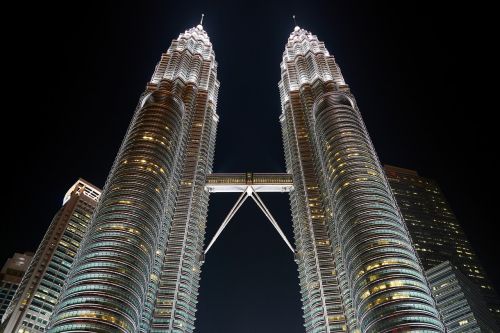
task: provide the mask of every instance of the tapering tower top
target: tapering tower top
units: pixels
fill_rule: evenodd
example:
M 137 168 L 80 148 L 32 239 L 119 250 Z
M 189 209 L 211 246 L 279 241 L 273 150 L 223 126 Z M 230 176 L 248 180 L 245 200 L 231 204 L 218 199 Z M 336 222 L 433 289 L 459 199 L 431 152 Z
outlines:
M 322 47 L 321 51 L 328 53 L 328 52 L 324 46 L 324 43 L 319 41 L 316 35 L 314 35 L 310 32 L 296 25 L 293 30 L 290 34 L 287 45 L 294 42 L 298 42 L 302 43 L 305 39 L 309 42 L 314 42 L 317 44 L 322 44 L 323 48 Z M 317 51 L 320 49 L 316 49 L 313 51 Z
M 197 26 L 186 30 L 180 34 L 178 38 L 173 40 L 167 51 L 163 53 L 161 59 L 156 67 L 149 84 L 155 85 L 164 79 L 172 81 L 179 80 L 185 83 L 195 83 L 199 89 L 207 90 L 209 94 L 209 99 L 215 106 L 217 103 L 217 95 L 219 83 L 216 77 L 217 69 L 217 64 L 214 51 L 208 35 L 201 24 L 203 21 L 204 14 L 203 13 L 200 22 Z
M 205 52 L 199 52 L 203 50 L 206 51 L 210 51 L 213 53 L 212 49 L 212 45 L 208 35 L 204 28 L 201 24 L 196 25 L 198 26 L 185 30 L 185 32 L 180 34 L 177 41 L 182 42 L 179 44 L 184 45 L 183 41 L 187 41 L 190 45 L 189 40 L 192 40 L 191 44 L 195 43 L 198 48 L 190 51 L 204 55 Z
M 281 64 L 281 79 L 279 83 L 280 93 L 282 103 L 285 103 L 289 98 L 290 91 L 298 91 L 302 85 L 307 84 L 312 85 L 318 80 L 325 82 L 332 81 L 339 87 L 347 87 L 339 67 L 335 61 L 334 57 L 328 51 L 325 46 L 324 42 L 320 41 L 317 36 L 299 26 L 295 26 L 287 41 L 283 55 L 283 60 Z

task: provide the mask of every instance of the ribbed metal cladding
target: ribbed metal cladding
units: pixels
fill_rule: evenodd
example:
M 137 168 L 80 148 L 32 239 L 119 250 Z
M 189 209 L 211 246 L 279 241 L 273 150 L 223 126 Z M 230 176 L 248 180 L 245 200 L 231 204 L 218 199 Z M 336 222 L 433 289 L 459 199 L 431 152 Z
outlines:
M 398 208 L 380 166 L 374 149 L 352 95 L 334 58 L 318 38 L 306 30 L 296 27 L 288 39 L 281 65 L 280 95 L 283 112 L 280 119 L 282 125 L 287 171 L 293 175 L 294 191 L 290 193 L 306 332 L 362 332 L 421 331 L 440 332 L 444 330 L 419 262 Z
M 346 314 L 351 313 L 346 307 L 347 302 L 343 300 L 339 277 L 340 271 L 335 260 L 334 249 L 329 233 L 323 195 L 320 189 L 320 175 L 316 166 L 318 157 L 315 148 L 311 109 L 314 99 L 314 89 L 325 89 L 321 86 L 311 87 L 311 77 L 323 77 L 325 81 L 342 81 L 339 70 L 329 71 L 337 66 L 332 57 L 328 57 L 324 44 L 306 34 L 304 30 L 295 30 L 290 36 L 284 52 L 279 85 L 283 112 L 280 118 L 282 129 L 287 170 L 293 176 L 294 190 L 290 192 L 290 198 L 300 283 L 302 306 L 304 313 L 304 325 L 307 333 L 324 333 L 353 331 L 355 327 L 348 327 L 348 318 Z
M 167 234 L 165 254 L 159 278 L 158 291 L 155 298 L 155 304 L 150 324 L 146 326 L 148 332 L 194 332 L 194 326 L 201 267 L 200 257 L 203 251 L 209 194 L 205 189 L 206 178 L 212 169 L 218 118 L 216 110 L 219 83 L 217 79 L 217 65 L 212 45 L 207 34 L 200 25 L 179 36 L 162 58 L 153 76 L 152 83 L 159 78 L 178 76 L 185 83 L 186 87 L 181 94 L 185 105 L 185 118 L 183 122 L 183 131 L 186 135 L 179 166 L 180 170 L 180 184 L 174 207 L 174 214 Z
M 345 318 L 342 307 L 336 271 L 326 225 L 324 221 L 324 212 L 312 163 L 311 152 L 308 148 L 310 144 L 307 136 L 303 135 L 296 136 L 294 132 L 287 132 L 287 126 L 282 125 L 285 140 L 295 140 L 299 145 L 299 150 L 286 150 L 286 157 L 288 169 L 294 176 L 294 189 L 290 194 L 290 199 L 294 228 L 295 244 L 298 255 L 297 260 L 299 267 L 299 274 L 306 332 L 341 332 L 345 330 Z M 298 121 L 291 115 L 285 119 Z M 295 124 L 303 128 L 304 124 Z M 306 169 L 304 174 L 299 170 Z
M 199 259 L 203 245 L 208 194 L 204 189 L 206 175 L 211 171 L 218 118 L 215 112 L 219 83 L 216 77 L 217 64 L 207 33 L 199 25 L 180 34 L 162 56 L 137 108 L 108 179 L 89 231 L 78 254 L 74 267 L 50 324 L 50 332 L 151 332 L 162 331 L 191 332 L 194 328 L 194 317 L 200 270 Z
M 70 277 L 57 307 L 49 332 L 136 332 L 141 318 L 147 288 L 152 271 L 162 225 L 165 221 L 164 207 L 172 189 L 172 170 L 179 140 L 184 106 L 182 101 L 169 91 L 169 85 L 159 85 L 156 91 L 145 97 L 144 105 L 138 108 L 119 152 L 97 209 L 89 232 L 82 246 Z
M 389 332 L 397 329 L 406 330 L 444 331 L 427 283 L 394 198 L 391 192 L 360 114 L 351 95 L 346 92 L 330 92 L 320 96 L 314 105 L 315 124 L 321 155 L 325 168 L 333 217 L 345 267 L 360 328 L 364 332 Z

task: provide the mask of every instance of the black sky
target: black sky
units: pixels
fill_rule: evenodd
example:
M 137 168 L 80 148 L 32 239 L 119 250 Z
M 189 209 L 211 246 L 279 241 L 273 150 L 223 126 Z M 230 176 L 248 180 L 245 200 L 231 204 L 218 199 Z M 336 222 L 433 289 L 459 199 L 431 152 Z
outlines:
M 286 40 L 293 27 L 292 14 L 296 14 L 299 25 L 317 35 L 334 55 L 357 100 L 381 162 L 418 170 L 421 175 L 437 179 L 497 289 L 500 279 L 497 225 L 498 147 L 494 101 L 497 97 L 492 49 L 497 40 L 492 32 L 496 22 L 487 14 L 493 10 L 478 3 L 438 7 L 434 2 L 406 1 L 394 3 L 308 0 L 283 2 L 266 1 L 197 3 L 190 1 L 128 1 L 71 2 L 71 8 L 47 2 L 19 3 L 13 11 L 3 11 L 4 21 L 8 16 L 17 23 L 4 27 L 2 73 L 4 88 L 2 127 L 5 195 L 1 234 L 0 263 L 16 251 L 35 250 L 68 188 L 81 176 L 98 186 L 103 185 L 138 100 L 161 54 L 182 31 L 198 24 L 200 13 L 205 13 L 204 26 L 213 43 L 219 67 L 218 77 L 221 83 L 218 110 L 220 116 L 214 172 L 284 172 L 284 160 L 278 116 L 281 112 L 277 84 L 280 77 L 279 65 Z M 280 238 L 252 202 L 247 202 L 209 253 L 202 274 L 196 332 L 303 332 L 296 265 Z M 236 198 L 228 194 L 212 196 L 209 211 L 207 238 L 212 236 Z M 291 239 L 291 227 L 287 195 L 263 196 L 279 223 Z

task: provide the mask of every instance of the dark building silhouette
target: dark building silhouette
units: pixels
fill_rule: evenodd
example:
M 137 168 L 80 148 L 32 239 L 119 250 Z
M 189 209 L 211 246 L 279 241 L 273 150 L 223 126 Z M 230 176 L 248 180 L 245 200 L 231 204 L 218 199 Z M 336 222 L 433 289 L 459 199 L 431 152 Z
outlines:
M 417 171 L 387 165 L 383 167 L 411 235 L 414 244 L 424 268 L 428 270 L 446 261 L 450 261 L 462 271 L 480 290 L 489 308 L 497 322 L 500 322 L 500 303 L 496 293 L 458 221 L 452 211 L 437 183 L 433 180 L 418 175 Z
M 498 332 L 498 328 L 491 313 L 488 308 L 482 296 L 478 287 L 463 274 L 450 261 L 446 261 L 426 271 L 432 292 L 435 298 L 444 323 L 448 331 L 455 333 L 478 332 L 484 332 L 493 333 Z
M 19 253 L 15 253 L 13 257 L 8 259 L 0 271 L 0 319 L 4 314 L 13 297 L 30 262 L 33 256 L 32 252 L 27 252 L 23 254 Z

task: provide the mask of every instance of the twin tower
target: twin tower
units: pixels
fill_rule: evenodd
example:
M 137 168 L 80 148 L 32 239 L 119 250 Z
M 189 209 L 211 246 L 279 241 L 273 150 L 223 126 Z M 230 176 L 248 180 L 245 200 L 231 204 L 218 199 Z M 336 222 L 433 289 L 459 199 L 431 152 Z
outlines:
M 210 189 L 206 179 L 212 179 L 213 184 L 231 182 L 231 178 L 211 175 L 218 118 L 216 108 L 219 85 L 215 55 L 206 31 L 199 25 L 182 33 L 162 56 L 141 98 L 108 178 L 88 232 L 82 243 L 49 325 L 48 332 L 193 332 L 201 267 L 203 262 L 205 226 Z M 316 36 L 296 26 L 288 39 L 283 56 L 279 86 L 282 109 L 281 121 L 288 177 L 293 185 L 289 187 L 295 242 L 295 256 L 298 267 L 306 333 L 423 331 L 445 332 L 418 258 L 355 101 L 334 58 Z M 261 176 L 259 187 L 250 176 L 240 184 L 249 196 L 268 185 L 279 186 L 284 177 Z

